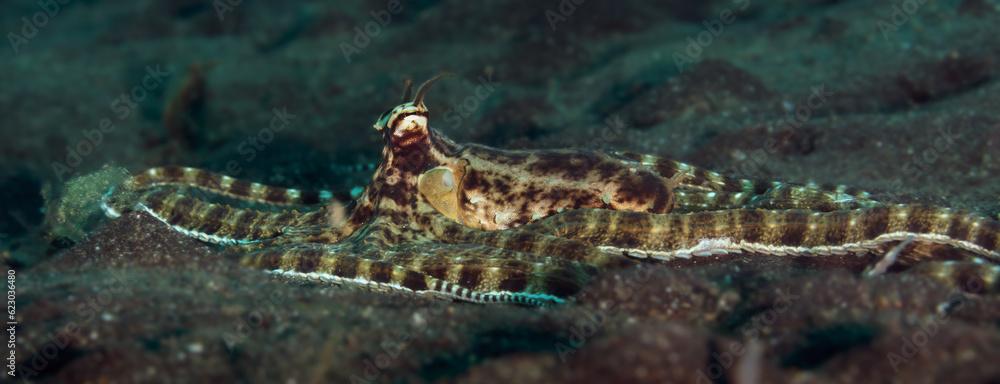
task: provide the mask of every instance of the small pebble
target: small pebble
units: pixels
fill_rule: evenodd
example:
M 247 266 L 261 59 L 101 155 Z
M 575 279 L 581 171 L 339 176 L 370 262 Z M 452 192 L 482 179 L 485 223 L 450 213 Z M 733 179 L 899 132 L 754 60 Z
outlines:
M 204 348 L 202 344 L 199 342 L 196 342 L 188 344 L 187 348 L 188 352 L 196 354 L 203 352 Z

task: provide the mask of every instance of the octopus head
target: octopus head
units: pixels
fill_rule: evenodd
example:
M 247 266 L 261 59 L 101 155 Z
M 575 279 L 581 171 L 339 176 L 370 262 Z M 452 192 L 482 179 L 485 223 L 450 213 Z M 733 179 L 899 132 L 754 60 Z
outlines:
M 376 130 L 382 133 L 391 147 L 398 148 L 406 147 L 425 139 L 429 136 L 428 117 L 428 111 L 424 102 L 424 98 L 431 85 L 442 76 L 438 75 L 428 80 L 418 87 L 415 95 L 412 100 L 399 105 L 383 113 L 373 126 Z M 410 83 L 408 81 L 404 94 L 404 100 L 409 99 L 410 89 Z

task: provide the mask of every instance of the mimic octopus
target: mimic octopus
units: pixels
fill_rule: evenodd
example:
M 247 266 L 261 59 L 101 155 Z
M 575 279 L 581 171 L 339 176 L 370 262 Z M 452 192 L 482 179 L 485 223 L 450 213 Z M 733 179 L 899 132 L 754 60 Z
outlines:
M 436 76 L 419 87 L 412 98 L 408 82 L 403 103 L 384 113 L 373 125 L 385 141 L 381 160 L 368 186 L 356 201 L 346 206 L 327 191 L 308 191 L 267 186 L 188 167 L 156 167 L 135 175 L 106 194 L 101 205 L 108 216 L 116 217 L 126 210 L 144 211 L 186 235 L 235 250 L 242 264 L 284 276 L 338 284 L 359 284 L 377 289 L 475 302 L 544 305 L 564 302 L 601 271 L 638 263 L 690 264 L 729 257 L 793 257 L 828 265 L 868 265 L 891 254 L 895 270 L 921 270 L 931 276 L 977 278 L 984 291 L 996 291 L 1000 269 L 1000 223 L 990 218 L 935 206 L 880 203 L 867 193 L 847 187 L 753 181 L 728 177 L 677 161 L 642 154 L 580 150 L 503 150 L 475 144 L 457 144 L 429 126 L 429 114 L 423 98 Z M 193 189 L 228 198 L 233 204 L 213 202 Z

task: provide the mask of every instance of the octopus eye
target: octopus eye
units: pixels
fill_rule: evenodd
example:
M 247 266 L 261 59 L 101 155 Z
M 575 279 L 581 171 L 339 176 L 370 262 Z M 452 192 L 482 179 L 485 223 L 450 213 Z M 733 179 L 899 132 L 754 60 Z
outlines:
M 441 166 L 427 171 L 420 175 L 417 182 L 418 190 L 427 202 L 440 213 L 445 216 L 454 220 L 458 218 L 458 196 L 457 179 L 454 171 L 450 167 Z

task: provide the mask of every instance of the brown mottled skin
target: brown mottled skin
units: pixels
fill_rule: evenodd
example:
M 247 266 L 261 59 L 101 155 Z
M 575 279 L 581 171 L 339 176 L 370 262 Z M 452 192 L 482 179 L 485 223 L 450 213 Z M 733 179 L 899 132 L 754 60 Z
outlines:
M 967 277 L 972 272 L 995 290 L 1000 276 L 1000 222 L 939 207 L 882 204 L 867 198 L 867 193 L 843 187 L 822 187 L 734 179 L 672 160 L 637 154 L 570 150 L 508 151 L 472 144 L 458 145 L 428 126 L 428 111 L 422 102 L 428 83 L 424 84 L 413 101 L 398 106 L 380 117 L 374 127 L 384 138 L 383 160 L 348 217 L 344 217 L 344 204 L 327 201 L 323 209 L 305 212 L 289 209 L 271 212 L 213 204 L 184 195 L 184 186 L 253 202 L 290 205 L 329 200 L 330 193 L 311 193 L 252 184 L 194 169 L 158 168 L 135 176 L 123 189 L 138 196 L 118 193 L 113 198 L 112 206 L 146 211 L 180 231 L 206 241 L 230 245 L 244 255 L 244 264 L 288 276 L 440 296 L 475 302 L 508 302 L 535 305 L 562 302 L 599 270 L 644 261 L 678 263 L 742 253 L 803 258 L 821 264 L 845 265 L 872 260 L 901 242 L 913 243 L 898 264 L 939 278 L 957 270 Z

